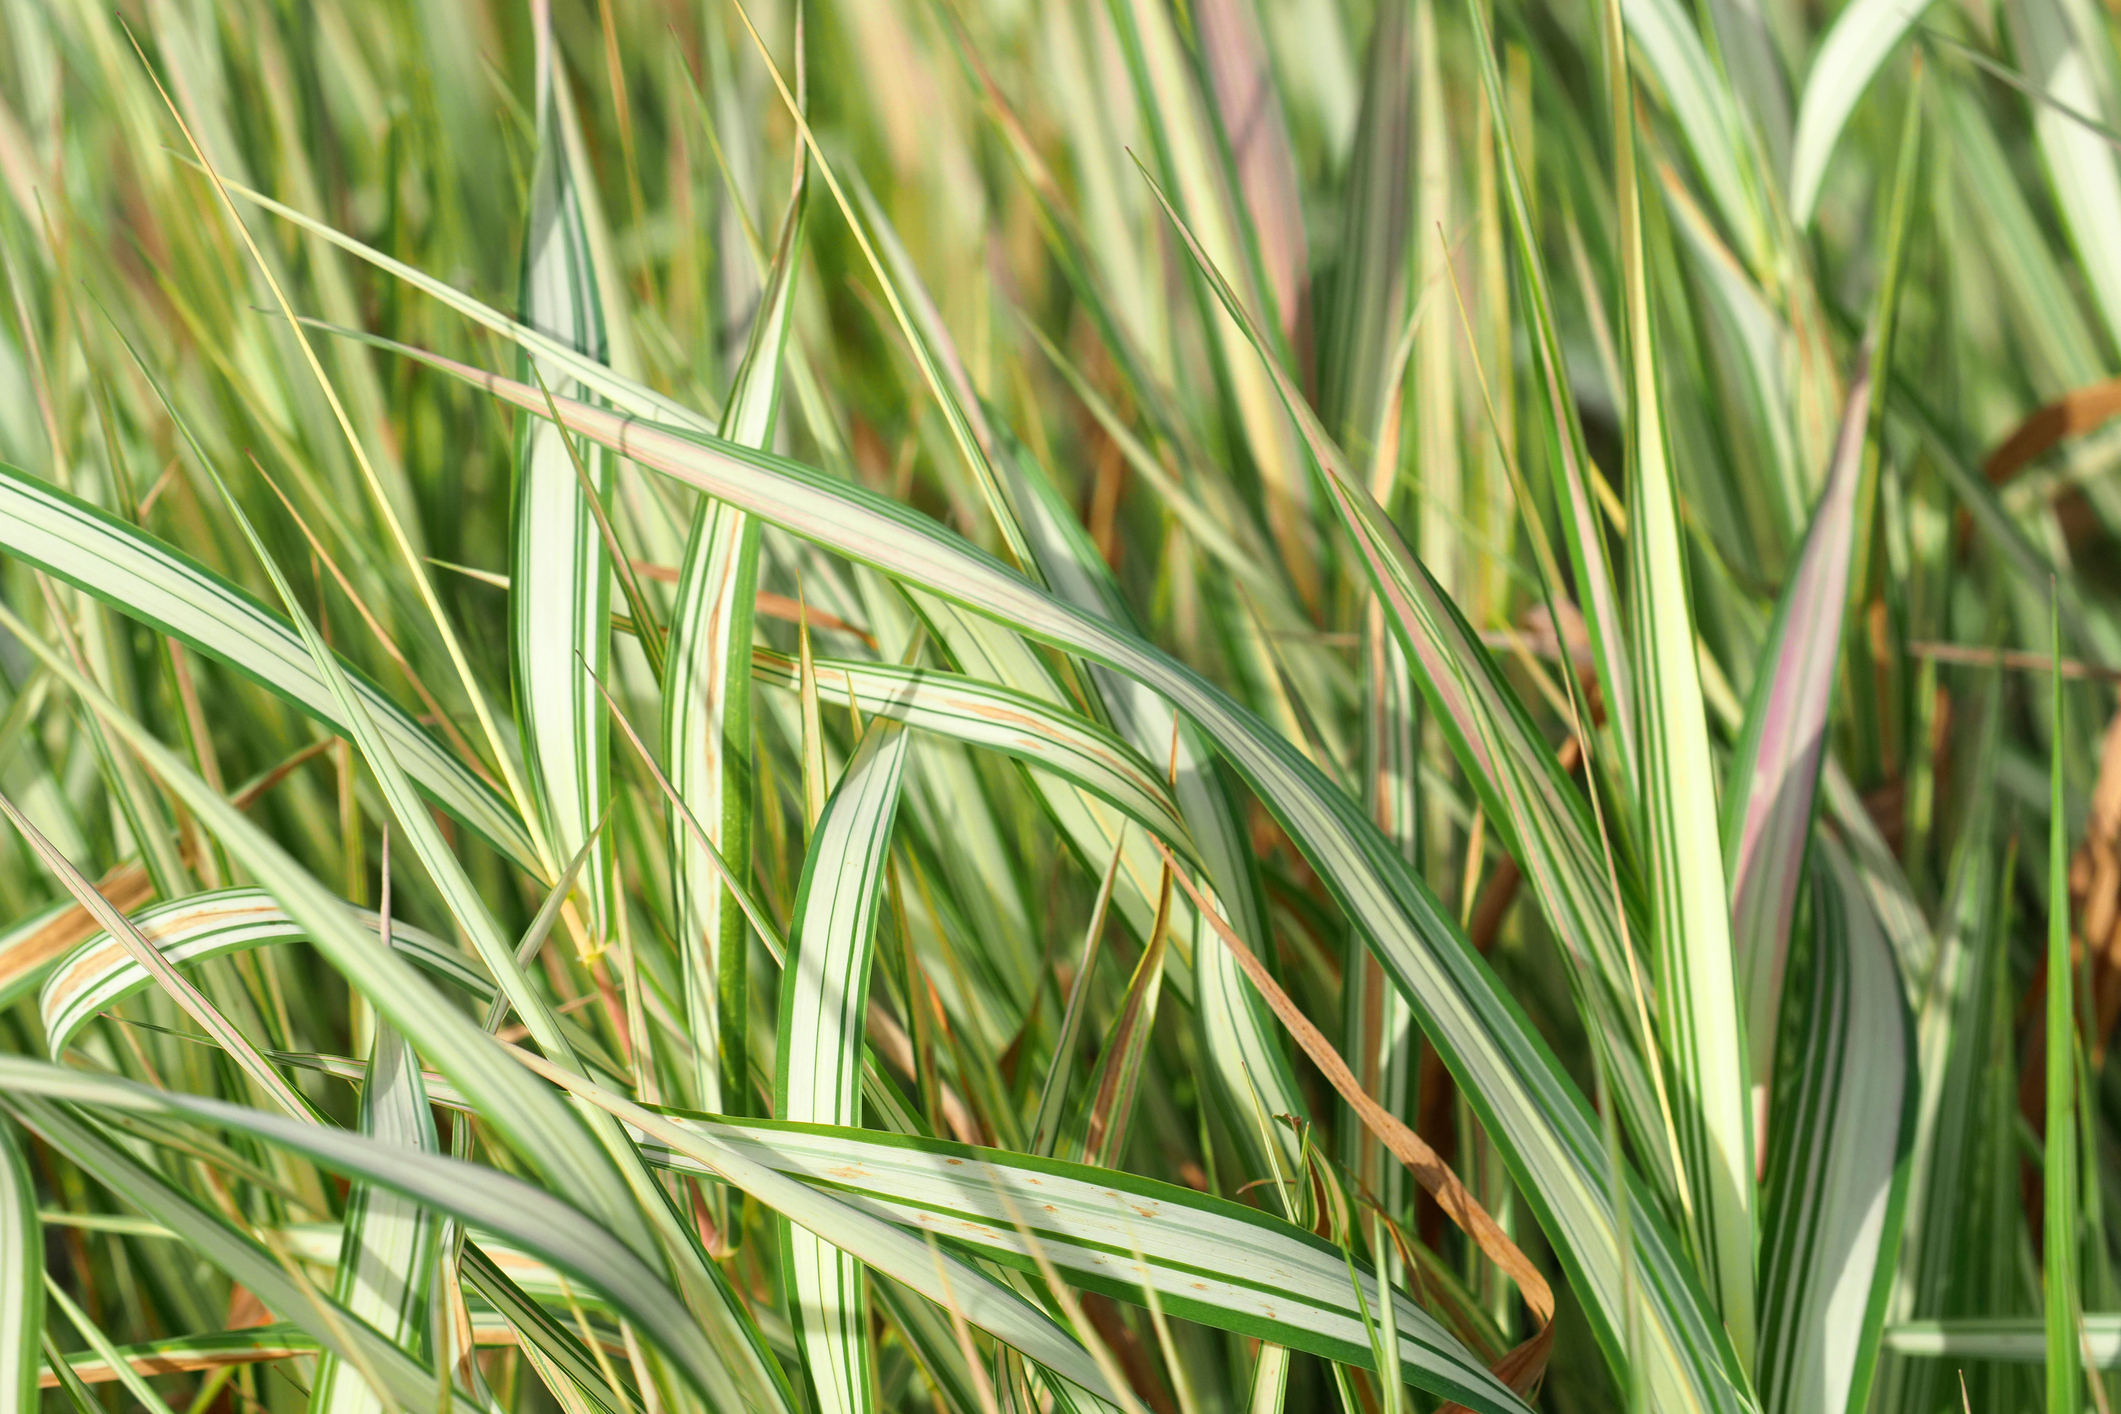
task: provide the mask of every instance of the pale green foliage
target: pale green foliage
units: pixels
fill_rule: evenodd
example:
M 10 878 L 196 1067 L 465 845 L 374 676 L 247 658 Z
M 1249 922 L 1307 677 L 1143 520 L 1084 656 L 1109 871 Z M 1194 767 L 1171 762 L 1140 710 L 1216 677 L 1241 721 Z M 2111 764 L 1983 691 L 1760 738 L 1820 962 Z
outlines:
M 377 0 L 15 0 L 0 27 L 0 939 L 0 1414 L 123 1403 L 180 1411 L 871 1412 L 1653 1409 L 1658 1414 L 1931 1414 L 1954 1409 L 2098 1408 L 2121 1352 L 2109 1157 L 2121 1135 L 2103 1028 L 2121 1011 L 2121 731 L 2107 733 L 2121 651 L 2121 442 L 2103 428 L 2121 322 L 2121 26 L 2092 0 L 1979 0 L 1971 6 L 1546 0 Z

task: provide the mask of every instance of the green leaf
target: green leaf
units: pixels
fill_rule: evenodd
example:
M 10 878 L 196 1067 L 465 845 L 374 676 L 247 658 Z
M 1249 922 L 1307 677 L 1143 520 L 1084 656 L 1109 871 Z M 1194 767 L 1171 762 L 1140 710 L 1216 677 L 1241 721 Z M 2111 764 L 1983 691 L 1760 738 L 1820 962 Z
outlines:
M 496 1232 L 598 1291 L 662 1349 L 704 1395 L 733 1390 L 725 1354 L 663 1277 L 631 1248 L 581 1209 L 512 1176 L 363 1135 L 303 1124 L 225 1102 L 74 1073 L 40 1062 L 0 1056 L 0 1078 L 18 1115 L 149 1214 L 186 1237 L 201 1253 L 253 1289 L 269 1308 L 307 1325 L 334 1352 L 392 1382 L 389 1394 L 401 1404 L 424 1404 L 433 1397 L 434 1381 L 396 1344 L 344 1306 L 328 1303 L 336 1319 L 304 1320 L 325 1298 L 299 1289 L 264 1251 L 114 1150 L 50 1102 L 56 1101 L 236 1129 L 432 1208 Z M 392 1378 L 393 1369 L 419 1380 L 412 1397 Z M 377 1347 L 390 1351 L 391 1362 L 377 1360 Z M 263 1267 L 268 1285 L 252 1280 Z
M 5 1104 L 14 1116 L 91 1177 L 179 1236 L 198 1259 L 211 1263 L 251 1290 L 268 1309 L 284 1314 L 323 1348 L 373 1373 L 402 1407 L 426 1407 L 438 1392 L 434 1374 L 327 1295 L 295 1279 L 272 1253 L 215 1213 L 210 1212 L 82 1118 L 46 1096 L 80 1096 L 131 1090 L 124 1082 L 90 1079 L 42 1063 L 0 1056 L 0 1073 L 6 1074 Z M 192 1104 L 215 1105 L 236 1125 L 274 1127 L 282 1133 L 326 1143 L 364 1140 L 235 1106 L 183 1097 Z
M 1731 934 L 1748 1039 L 1750 1088 L 1762 1115 L 1772 1077 L 1783 975 L 1812 822 L 1847 603 L 1871 392 L 1866 356 L 1860 355 L 1833 460 L 1800 555 L 1778 598 L 1746 716 L 1727 776 L 1722 833 L 1730 890 Z
M 1908 4 L 1900 0 L 1852 0 L 1839 13 L 1820 44 L 1804 81 L 1790 161 L 1788 206 L 1792 222 L 1800 231 L 1811 224 L 1826 169 L 1852 114 L 1874 77 L 1927 10 L 1927 3 Z
M 2078 1037 L 2069 914 L 2069 854 L 2062 758 L 2065 716 L 2060 665 L 2050 671 L 2051 728 L 2045 974 L 2045 1144 L 2043 1158 L 2043 1219 L 2042 1272 L 2046 1341 L 2046 1414 L 2077 1414 L 2084 1394 L 2079 1355 L 2080 1290 L 2079 1285 L 2079 1174 L 2076 1085 Z M 2049 643 L 2061 644 L 2059 607 L 2050 599 Z
M 883 664 L 819 659 L 814 663 L 820 699 L 831 702 L 853 701 L 864 713 L 1006 755 L 1054 774 L 1108 802 L 1190 859 L 1196 847 L 1170 791 L 1153 765 L 1131 745 L 1089 719 L 1032 695 L 963 675 Z M 799 689 L 799 664 L 769 649 L 756 647 L 751 655 L 755 680 L 789 691 Z

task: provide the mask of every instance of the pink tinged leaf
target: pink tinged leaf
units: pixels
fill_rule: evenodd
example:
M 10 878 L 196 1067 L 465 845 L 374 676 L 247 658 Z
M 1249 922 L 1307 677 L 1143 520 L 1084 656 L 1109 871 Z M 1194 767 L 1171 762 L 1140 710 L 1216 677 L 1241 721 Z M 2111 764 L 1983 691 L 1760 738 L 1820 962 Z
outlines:
M 1732 902 L 1733 942 L 1747 1016 L 1757 1123 L 1773 1063 L 1775 1025 L 1797 892 L 1802 877 L 1844 618 L 1872 384 L 1867 347 L 1859 353 L 1828 477 L 1799 558 L 1785 586 L 1733 769 L 1733 789 L 1725 826 Z
M 1309 256 L 1299 200 L 1296 167 L 1285 118 L 1273 86 L 1271 67 L 1257 20 L 1246 0 L 1199 0 L 1193 13 L 1220 119 L 1228 141 L 1241 194 L 1254 230 L 1261 268 L 1275 302 L 1281 332 L 1302 363 L 1306 360 L 1310 314 Z

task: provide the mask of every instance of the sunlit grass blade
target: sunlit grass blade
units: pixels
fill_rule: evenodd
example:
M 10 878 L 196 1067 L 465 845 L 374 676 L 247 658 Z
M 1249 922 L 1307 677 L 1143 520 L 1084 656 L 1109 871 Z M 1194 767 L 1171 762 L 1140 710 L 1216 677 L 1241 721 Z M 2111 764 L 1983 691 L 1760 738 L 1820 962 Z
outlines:
M 339 1130 L 301 1124 L 216 1100 L 162 1091 L 10 1057 L 0 1059 L 0 1071 L 18 1115 L 80 1157 L 108 1143 L 63 1116 L 53 1101 L 235 1128 L 355 1178 L 382 1185 L 416 1203 L 495 1231 L 595 1289 L 650 1335 L 704 1395 L 732 1389 L 733 1381 L 707 1332 L 664 1278 L 619 1238 L 572 1205 L 510 1175 Z M 232 1263 L 237 1248 L 205 1249 L 275 1309 L 299 1321 L 317 1309 L 322 1294 L 303 1291 L 246 1238 L 224 1228 L 229 1238 L 246 1247 L 271 1274 L 268 1288 Z M 317 1333 L 350 1361 L 390 1378 L 390 1368 L 377 1362 L 371 1342 L 393 1351 L 399 1368 L 417 1368 L 416 1362 L 364 1321 L 340 1306 L 324 1324 L 350 1327 L 356 1335 Z M 198 1228 L 206 1215 L 172 1189 L 166 1191 L 176 1210 L 138 1193 L 144 1179 L 131 1181 L 120 1189 L 146 1212 L 180 1231 Z M 422 1373 L 425 1399 L 433 1393 L 432 1377 Z M 390 1396 L 408 1402 L 395 1385 Z
M 796 1121 L 856 1126 L 862 1117 L 862 1041 L 878 914 L 910 737 L 898 721 L 873 718 L 817 824 L 805 863 L 782 981 L 775 1088 L 776 1115 Z M 792 1223 L 782 1235 L 783 1261 L 791 1283 L 790 1307 L 813 1400 L 821 1414 L 857 1414 L 877 1407 L 865 1273 L 860 1263 Z
M 608 726 L 593 681 L 609 673 L 611 561 L 563 430 L 544 419 L 517 418 L 515 445 L 515 488 L 510 550 L 511 663 L 527 781 L 551 848 L 561 859 L 575 853 L 609 804 Z M 585 204 L 564 126 L 572 112 L 555 98 L 559 75 L 549 31 L 539 33 L 535 107 L 538 141 L 518 299 L 522 320 L 601 363 L 606 359 L 605 317 L 590 254 Z M 584 892 L 595 947 L 609 942 L 610 864 L 599 857 L 586 872 Z M 578 398 L 595 394 L 562 377 L 560 368 L 536 366 L 527 352 L 518 356 L 518 376 Z M 597 448 L 584 457 L 596 497 L 608 501 L 614 476 L 613 454 Z
M 821 699 L 830 702 L 854 701 L 866 715 L 887 717 L 911 727 L 1013 757 L 1060 776 L 1106 800 L 1177 849 L 1191 853 L 1191 835 L 1156 768 L 1129 744 L 1089 719 L 1022 692 L 964 676 L 895 665 L 819 659 L 814 665 Z M 799 665 L 784 656 L 759 647 L 752 652 L 755 680 L 785 690 L 799 689 Z
M 334 1299 L 396 1346 L 416 1355 L 427 1345 L 427 1314 L 437 1253 L 437 1218 L 414 1200 L 364 1182 L 349 1191 L 333 1291 Z M 387 1025 L 378 1026 L 361 1095 L 360 1130 L 380 1142 L 426 1153 L 439 1152 L 433 1117 L 426 1100 L 417 1059 L 401 1035 Z M 362 1414 L 383 1408 L 387 1393 L 369 1389 L 357 1367 L 329 1355 L 320 1358 L 311 1387 L 310 1414 Z
M 34 1093 L 32 1083 L 17 1067 L 35 1066 L 46 1082 L 37 1089 L 82 1093 L 80 1087 L 105 1087 L 113 1082 L 89 1080 L 34 1063 L 7 1058 L 2 1062 L 9 1071 L 7 1108 L 39 1136 L 126 1201 L 182 1237 L 196 1257 L 216 1265 L 257 1295 L 269 1310 L 281 1311 L 323 1347 L 377 1376 L 400 1406 L 422 1407 L 437 1391 L 433 1374 L 322 1292 L 292 1277 L 266 1248 L 168 1183 L 166 1179 L 64 1107 Z M 269 1118 L 292 1132 L 324 1136 L 325 1129 Z M 225 1107 L 236 1115 L 269 1119 L 231 1105 Z
M 575 1332 L 525 1294 L 479 1242 L 467 1240 L 463 1246 L 462 1273 L 465 1285 L 479 1294 L 510 1326 L 520 1347 L 538 1366 L 540 1378 L 550 1387 L 571 1388 L 613 1414 L 633 1414 L 640 1407 L 627 1391 L 613 1391 L 605 1379 L 603 1371 Z
M 945 1243 L 1008 1267 L 1034 1271 L 1033 1243 L 1073 1284 L 1139 1303 L 1144 1280 L 1154 1286 L 1167 1313 L 1369 1368 L 1370 1348 L 1342 1250 L 1299 1227 L 1246 1206 L 1111 1169 L 930 1140 L 819 1126 L 679 1116 L 673 1122 L 776 1171 L 856 1199 L 890 1223 L 933 1232 Z M 1521 1403 L 1409 1296 L 1395 1297 L 1402 1373 L 1409 1382 L 1480 1410 L 1518 1410 Z M 667 1151 L 657 1161 L 687 1166 L 684 1154 Z
M 676 789 L 726 858 L 742 868 L 750 861 L 752 617 L 757 590 L 759 525 L 738 508 L 710 499 L 696 509 L 670 619 L 670 650 L 663 695 L 664 754 Z M 695 1094 L 702 1105 L 735 1113 L 747 1109 L 748 1055 L 745 1037 L 749 1009 L 745 923 L 711 863 L 702 861 L 675 820 L 671 837 L 686 982 L 686 1006 L 698 1057 L 694 1069 Z M 718 432 L 745 445 L 766 447 L 775 425 L 782 354 L 789 327 L 804 220 L 804 166 L 800 164 L 748 344 Z
M 629 1150 L 598 1146 L 583 1121 L 494 1048 L 490 1039 L 453 1008 L 401 958 L 377 946 L 340 901 L 185 767 L 136 722 L 120 713 L 55 654 L 45 659 L 186 806 L 210 824 L 236 859 L 260 879 L 340 971 L 463 1090 L 515 1145 L 565 1191 L 634 1228 L 634 1241 L 649 1246 L 642 1210 L 621 1183 L 619 1163 L 638 1163 Z M 695 1308 L 729 1327 L 745 1362 L 716 1365 L 717 1381 L 733 1375 L 768 1391 L 786 1391 L 763 1343 L 695 1249 L 663 1247 L 680 1261 L 678 1279 L 686 1281 L 685 1256 L 695 1261 L 689 1286 Z M 529 1019 L 550 1018 L 550 1009 L 524 984 L 520 969 L 504 941 L 498 963 L 518 980 L 509 993 Z M 0 621 L 42 654 L 51 652 L 2 607 Z M 673 1220 L 666 1209 L 649 1208 L 648 1217 Z M 565 1037 L 552 1028 L 555 1046 L 566 1048 Z
M 1231 182 L 1224 155 L 1228 140 L 1207 107 L 1173 19 L 1161 6 L 1135 0 L 1112 8 L 1158 159 L 1191 220 L 1202 233 L 1215 265 L 1240 282 L 1248 307 L 1263 325 L 1279 328 L 1279 321 L 1267 312 L 1256 276 L 1254 237 Z M 1316 605 L 1321 589 L 1320 549 L 1311 519 L 1312 490 L 1301 450 L 1269 379 L 1249 350 L 1243 332 L 1210 295 L 1203 310 L 1263 494 L 1266 523 L 1291 580 L 1304 602 Z
M 853 1258 L 940 1304 L 960 1306 L 968 1320 L 1065 1378 L 1095 1391 L 1111 1388 L 1093 1360 L 1072 1335 L 1024 1298 L 957 1257 L 939 1262 L 924 1243 L 859 1207 L 815 1191 L 734 1147 L 717 1133 L 688 1129 L 675 1120 L 522 1051 L 517 1054 L 525 1066 L 624 1121 L 637 1135 L 643 1154 L 666 1166 L 676 1164 L 734 1185 Z
M 1636 171 L 1636 135 L 1620 0 L 1601 6 L 1616 157 L 1625 333 L 1630 627 L 1634 636 L 1639 778 L 1653 951 L 1659 990 L 1660 1032 L 1691 1208 L 1682 1215 L 1695 1261 L 1741 1359 L 1751 1361 L 1755 1340 L 1755 1242 L 1753 1139 L 1743 1024 L 1734 986 L 1730 913 L 1717 825 L 1716 783 L 1709 748 L 1668 431 L 1663 410 L 1665 390 L 1650 295 L 1651 259 Z
M 83 589 L 123 613 L 225 664 L 337 733 L 348 729 L 331 689 L 289 623 L 246 592 L 186 555 L 26 472 L 0 464 L 0 547 Z M 525 827 L 511 805 L 467 764 L 458 759 L 375 684 L 351 669 L 342 669 L 352 690 L 385 735 L 421 791 L 525 868 L 537 873 L 537 855 Z
M 1556 506 L 1589 638 L 1624 782 L 1637 780 L 1634 694 L 1627 631 L 1593 485 L 1600 472 L 1590 454 L 1554 308 L 1553 295 L 1539 247 L 1530 193 L 1485 15 L 1477 4 L 1469 6 L 1485 100 L 1491 113 L 1499 151 L 1500 179 L 1519 268 L 1533 361 L 1539 382 L 1538 419 L 1553 480 Z
M 322 1123 L 313 1106 L 259 1053 L 255 1045 L 128 920 L 109 903 L 5 795 L 0 795 L 0 810 L 45 865 L 154 981 L 230 1058 L 263 1094 L 294 1119 L 310 1123 Z
M 142 911 L 131 920 L 142 936 L 180 970 L 237 951 L 300 941 L 308 936 L 266 890 L 248 887 L 196 895 Z M 39 996 L 38 1011 L 50 1055 L 57 1059 L 90 1021 L 153 984 L 153 978 L 128 949 L 105 933 L 82 943 L 51 972 Z M 420 929 L 394 920 L 390 932 L 391 947 L 437 979 L 482 1000 L 492 995 L 492 983 L 464 961 L 459 949 Z M 347 909 L 350 917 L 380 933 L 381 917 L 367 910 Z
M 1860 0 L 1843 8 L 1820 44 L 1804 80 L 1791 154 L 1787 198 L 1791 220 L 1800 231 L 1811 223 L 1829 162 L 1860 99 L 1927 7 L 1896 4 L 1888 0 Z
M 1814 799 L 1840 651 L 1856 522 L 1857 496 L 1870 413 L 1870 382 L 1867 367 L 1854 377 L 1835 456 L 1800 555 L 1778 600 L 1723 799 L 1725 849 L 1730 891 L 1731 938 L 1746 1027 L 1756 1143 L 1760 1143 L 1774 1058 L 1784 970 L 1812 826 Z

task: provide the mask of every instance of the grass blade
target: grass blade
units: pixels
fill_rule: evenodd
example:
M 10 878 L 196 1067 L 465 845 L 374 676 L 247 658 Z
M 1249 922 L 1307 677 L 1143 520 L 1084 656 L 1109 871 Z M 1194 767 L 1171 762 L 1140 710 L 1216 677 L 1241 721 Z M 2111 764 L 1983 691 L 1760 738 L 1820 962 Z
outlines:
M 852 1126 L 860 1122 L 862 1042 L 877 918 L 910 737 L 897 721 L 873 718 L 818 822 L 804 867 L 781 992 L 775 1114 L 797 1121 Z M 877 1395 L 865 1277 L 861 1264 L 793 1223 L 782 1234 L 782 1257 L 791 1282 L 790 1307 L 813 1399 L 821 1414 L 861 1414 L 876 1407 Z

